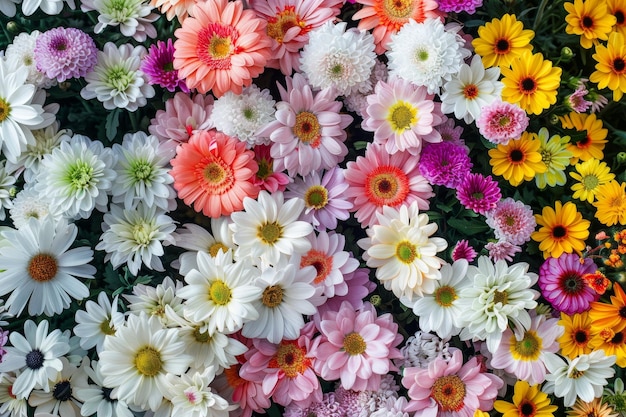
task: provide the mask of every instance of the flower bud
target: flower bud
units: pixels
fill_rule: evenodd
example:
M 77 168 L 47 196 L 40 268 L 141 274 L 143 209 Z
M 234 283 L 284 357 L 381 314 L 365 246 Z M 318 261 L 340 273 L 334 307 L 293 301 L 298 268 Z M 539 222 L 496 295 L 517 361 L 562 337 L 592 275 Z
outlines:
M 568 62 L 574 57 L 574 53 L 571 48 L 570 48 L 566 46 L 561 49 L 561 52 L 560 57 L 563 62 Z

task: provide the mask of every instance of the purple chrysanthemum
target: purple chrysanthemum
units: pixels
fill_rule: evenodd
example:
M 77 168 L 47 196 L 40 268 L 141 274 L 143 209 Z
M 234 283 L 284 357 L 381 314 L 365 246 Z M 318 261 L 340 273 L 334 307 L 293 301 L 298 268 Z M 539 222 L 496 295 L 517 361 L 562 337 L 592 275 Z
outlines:
M 478 173 L 468 173 L 458 187 L 456 194 L 457 198 L 463 206 L 480 214 L 484 214 L 495 207 L 497 203 L 501 198 L 501 192 L 497 182 L 493 180 L 491 176 L 486 177 Z
M 151 45 L 149 50 L 143 61 L 141 69 L 147 76 L 150 84 L 156 84 L 169 91 L 174 92 L 178 88 L 186 93 L 190 91 L 184 81 L 179 78 L 178 74 L 178 70 L 173 68 L 174 50 L 172 39 L 168 39 L 166 43 L 160 40 L 155 44 Z
M 520 247 L 505 240 L 501 240 L 497 242 L 490 242 L 485 245 L 485 249 L 489 252 L 488 257 L 494 262 L 501 260 L 512 262 L 513 258 L 517 252 L 521 252 L 521 247 Z
M 463 133 L 463 126 L 457 126 L 454 118 L 450 118 L 444 115 L 443 118 L 444 122 L 434 128 L 439 132 L 441 136 L 443 141 L 450 141 L 456 144 L 465 146 L 464 140 L 460 138 Z
M 470 246 L 468 240 L 460 240 L 454 247 L 451 254 L 452 259 L 456 262 L 457 260 L 464 259 L 470 263 L 477 257 L 477 253 L 472 246 Z
M 483 3 L 483 0 L 438 0 L 439 6 L 439 10 L 446 12 L 453 12 L 458 13 L 464 11 L 470 14 L 475 13 L 477 7 L 481 7 Z
M 565 313 L 569 315 L 586 311 L 590 308 L 590 303 L 599 299 L 599 294 L 587 284 L 584 275 L 594 273 L 598 268 L 590 258 L 581 259 L 577 254 L 570 254 L 563 254 L 557 258 L 549 257 L 541 266 L 539 272 L 538 284 L 541 290 L 542 296 L 557 310 Z
M 493 229 L 497 239 L 505 240 L 515 245 L 520 245 L 530 240 L 531 234 L 535 231 L 536 223 L 532 209 L 527 205 L 520 201 L 516 201 L 511 198 L 507 198 L 498 202 L 495 208 L 486 213 L 486 223 Z
M 452 142 L 440 142 L 436 143 L 426 143 L 421 153 L 419 165 L 420 173 L 433 185 L 442 185 L 449 188 L 456 188 L 467 174 L 469 173 L 473 165 L 469 157 L 465 148 Z
M 92 38 L 82 31 L 76 28 L 68 28 L 58 27 L 44 32 L 37 37 L 33 51 L 36 68 L 50 78 L 62 82 L 68 79 L 82 77 L 91 72 L 97 63 L 98 50 Z

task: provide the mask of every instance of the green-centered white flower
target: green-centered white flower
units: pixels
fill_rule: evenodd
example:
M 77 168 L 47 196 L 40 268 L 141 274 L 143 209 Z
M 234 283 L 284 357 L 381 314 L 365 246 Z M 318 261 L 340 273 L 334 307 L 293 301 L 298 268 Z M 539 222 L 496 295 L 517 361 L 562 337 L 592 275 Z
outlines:
M 157 34 L 155 27 L 151 24 L 161 15 L 152 12 L 153 8 L 149 1 L 141 0 L 81 0 L 81 10 L 84 12 L 95 10 L 98 12 L 98 22 L 94 28 L 94 32 L 98 34 L 104 31 L 107 26 L 119 26 L 122 34 L 127 37 L 133 37 L 136 41 L 141 42 L 145 41 L 147 37 L 155 38 Z
M 542 161 L 547 167 L 547 171 L 535 174 L 535 180 L 536 184 L 541 190 L 548 186 L 553 187 L 557 185 L 564 185 L 567 180 L 565 173 L 566 168 L 570 165 L 570 160 L 573 156 L 572 152 L 567 148 L 570 142 L 570 137 L 555 135 L 550 136 L 548 130 L 543 126 L 537 134 L 541 144 L 539 150 L 542 157 Z

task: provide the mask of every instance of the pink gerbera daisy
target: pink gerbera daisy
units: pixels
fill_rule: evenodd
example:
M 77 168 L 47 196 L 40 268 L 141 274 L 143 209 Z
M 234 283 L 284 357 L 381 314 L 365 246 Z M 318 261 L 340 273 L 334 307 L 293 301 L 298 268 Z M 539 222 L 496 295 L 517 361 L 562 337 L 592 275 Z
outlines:
M 564 253 L 557 258 L 550 257 L 540 266 L 538 283 L 543 297 L 557 310 L 570 315 L 588 310 L 591 302 L 597 301 L 599 297 L 595 290 L 588 285 L 584 277 L 587 274 L 596 273 L 597 267 L 591 258 L 581 258 L 576 254 L 572 253 L 568 254 Z
M 270 123 L 259 132 L 259 136 L 269 137 L 272 143 L 271 152 L 277 171 L 286 169 L 290 176 L 297 174 L 305 176 L 316 170 L 332 168 L 342 161 L 349 151 L 344 143 L 347 137 L 346 128 L 353 120 L 352 116 L 339 113 L 343 104 L 335 99 L 331 89 L 325 89 L 314 94 L 310 86 L 303 75 L 296 73 L 293 78 L 286 77 L 286 90 L 282 85 L 278 85 L 282 102 L 277 103 L 276 120 Z
M 398 369 L 392 364 L 392 359 L 403 357 L 397 346 L 402 340 L 402 336 L 398 332 L 398 327 L 389 313 L 378 316 L 374 307 L 369 303 L 365 303 L 360 310 L 355 311 L 350 303 L 343 303 L 338 312 L 328 311 L 323 315 L 319 326 L 321 334 L 318 338 L 319 344 L 311 354 L 318 359 L 314 365 L 318 373 L 326 380 L 334 380 L 339 379 L 343 388 L 359 391 L 368 390 L 375 390 L 379 388 L 382 376 Z
M 529 125 L 529 118 L 524 110 L 517 105 L 497 100 L 483 107 L 482 107 L 480 115 L 476 121 L 476 125 L 479 129 L 480 134 L 492 143 L 506 145 L 510 140 L 519 138 Z
M 255 160 L 258 165 L 258 170 L 254 179 L 254 184 L 262 190 L 266 190 L 272 193 L 278 191 L 284 191 L 287 184 L 289 184 L 291 180 L 288 175 L 287 175 L 282 172 L 274 170 L 274 163 L 270 153 L 270 146 L 265 144 L 255 145 L 254 148 Z
M 243 201 L 245 197 L 256 198 L 260 189 L 253 184 L 253 179 L 258 169 L 253 152 L 246 149 L 245 143 L 224 134 L 212 130 L 201 132 L 191 137 L 189 141 L 180 145 L 177 149 L 177 156 L 171 160 L 172 169 L 170 173 L 174 178 L 174 186 L 179 198 L 199 212 L 209 217 L 214 218 L 230 214 L 243 209 Z
M 256 12 L 257 16 L 267 21 L 267 34 L 272 39 L 271 46 L 271 56 L 266 67 L 280 69 L 284 75 L 290 76 L 294 70 L 299 71 L 300 66 L 299 61 L 300 55 L 299 53 L 303 46 L 307 44 L 309 38 L 308 34 L 312 29 L 322 26 L 325 22 L 333 19 L 338 16 L 343 0 L 249 0 L 250 7 Z
M 442 115 L 440 109 L 440 105 L 433 102 L 433 95 L 428 94 L 425 87 L 416 85 L 407 80 L 393 76 L 388 82 L 380 81 L 376 84 L 374 93 L 367 97 L 367 105 L 362 124 L 362 129 L 374 132 L 374 142 L 384 144 L 387 151 L 392 154 L 401 151 L 407 151 L 414 155 L 419 155 L 422 147 L 422 141 L 434 143 L 442 140 L 440 134 L 434 127 L 442 123 Z
M 428 199 L 434 196 L 431 185 L 419 172 L 418 160 L 408 152 L 398 152 L 392 155 L 387 152 L 382 145 L 372 143 L 368 145 L 364 157 L 359 156 L 356 160 L 348 162 L 344 174 L 350 187 L 346 191 L 346 196 L 353 202 L 356 218 L 364 226 L 371 226 L 377 222 L 376 212 L 382 213 L 383 206 L 397 207 L 404 205 L 408 206 L 415 201 L 420 210 L 427 210 L 429 206 Z
M 506 198 L 498 202 L 493 210 L 488 211 L 485 215 L 486 217 L 486 222 L 494 231 L 496 238 L 505 240 L 515 245 L 521 245 L 530 240 L 531 234 L 535 231 L 536 223 L 531 207 L 520 201 L 517 201 L 511 198 Z
M 148 128 L 149 133 L 155 136 L 162 142 L 172 141 L 177 142 L 187 142 L 191 136 L 199 131 L 208 130 L 212 128 L 213 124 L 210 118 L 214 101 L 213 97 L 209 95 L 195 94 L 192 99 L 187 93 L 179 92 L 165 102 L 165 110 L 157 110 L 156 114 Z
M 473 417 L 476 410 L 488 411 L 492 409 L 499 388 L 503 386 L 503 381 L 495 375 L 482 372 L 483 368 L 476 357 L 472 357 L 464 365 L 462 351 L 456 348 L 449 348 L 453 356 L 447 360 L 440 356 L 429 363 L 428 368 L 409 367 L 404 369 L 402 381 L 402 385 L 408 389 L 409 403 L 405 410 L 409 412 L 415 411 L 415 417 L 437 416 L 442 417 Z
M 493 180 L 491 176 L 486 177 L 479 173 L 469 173 L 457 187 L 456 196 L 463 206 L 480 214 L 484 214 L 495 207 L 497 203 L 501 198 L 501 192 L 497 182 Z
M 190 17 L 184 20 L 181 27 L 175 31 L 174 68 L 178 70 L 179 77 L 184 79 L 188 88 L 195 88 L 202 93 L 212 92 L 217 98 L 230 91 L 240 95 L 244 86 L 250 85 L 252 80 L 264 71 L 265 65 L 271 54 L 270 39 L 265 32 L 266 28 L 266 21 L 257 17 L 252 10 L 244 9 L 242 1 L 214 0 L 196 3 Z

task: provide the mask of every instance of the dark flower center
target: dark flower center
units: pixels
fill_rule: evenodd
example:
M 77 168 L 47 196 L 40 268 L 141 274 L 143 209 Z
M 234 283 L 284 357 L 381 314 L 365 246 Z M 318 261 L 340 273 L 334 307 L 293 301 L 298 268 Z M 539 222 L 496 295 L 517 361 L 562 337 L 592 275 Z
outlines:
M 510 49 L 510 44 L 508 40 L 504 39 L 500 39 L 495 43 L 496 53 L 502 54 L 508 52 Z
M 613 68 L 615 72 L 620 73 L 624 72 L 624 71 L 626 68 L 626 62 L 621 58 L 615 58 L 613 62 Z
M 626 306 L 624 306 L 619 309 L 619 316 L 623 318 L 626 318 Z
M 584 16 L 581 21 L 583 27 L 587 29 L 591 28 L 593 25 L 593 20 L 592 18 L 588 16 Z
M 574 340 L 578 343 L 580 344 L 585 343 L 588 341 L 588 333 L 582 330 L 579 330 L 575 332 L 574 336 Z
M 36 349 L 27 354 L 26 357 L 26 366 L 32 370 L 36 370 L 42 367 L 44 362 L 44 356 L 40 350 Z
M 561 278 L 561 284 L 563 291 L 569 294 L 576 294 L 585 288 L 585 283 L 581 276 L 575 272 L 569 271 L 564 274 Z
M 69 380 L 65 380 L 56 384 L 53 389 L 53 396 L 56 400 L 61 401 L 66 401 L 70 399 L 72 394 L 72 390 L 71 385 Z
M 529 77 L 525 77 L 527 78 L 522 79 L 520 83 L 521 89 L 523 93 L 527 93 L 528 94 L 533 93 L 536 89 L 536 81 Z
M 617 345 L 622 344 L 624 341 L 624 334 L 621 332 L 617 332 L 613 337 L 611 340 L 611 343 Z
M 619 10 L 615 12 L 614 16 L 616 17 L 616 21 L 617 25 L 619 25 L 623 24 L 625 20 L 625 16 L 623 11 Z
M 567 232 L 566 228 L 560 225 L 559 226 L 555 226 L 553 229 L 552 234 L 554 238 L 562 238 L 566 236 Z
M 522 151 L 517 149 L 510 151 L 510 158 L 512 162 L 520 162 L 524 160 L 524 155 Z
M 521 403 L 519 407 L 518 408 L 520 416 L 525 417 L 530 417 L 535 415 L 535 406 L 530 402 L 526 402 L 526 401 L 522 403 Z

